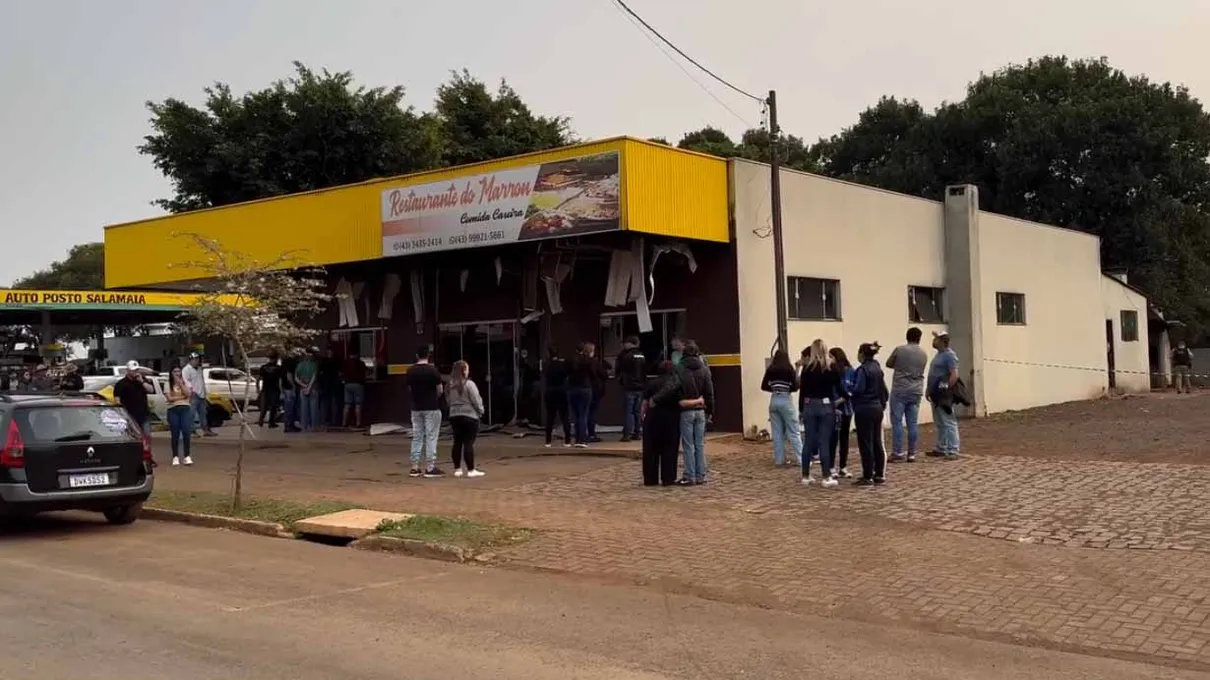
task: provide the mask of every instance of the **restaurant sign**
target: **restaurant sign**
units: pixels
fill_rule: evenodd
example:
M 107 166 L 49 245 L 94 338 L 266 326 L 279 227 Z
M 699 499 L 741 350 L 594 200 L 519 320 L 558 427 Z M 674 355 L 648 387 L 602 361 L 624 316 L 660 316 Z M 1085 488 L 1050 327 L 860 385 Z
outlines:
M 608 152 L 419 185 L 385 189 L 381 195 L 382 252 L 384 257 L 619 230 L 621 226 L 620 199 L 620 160 L 618 152 Z

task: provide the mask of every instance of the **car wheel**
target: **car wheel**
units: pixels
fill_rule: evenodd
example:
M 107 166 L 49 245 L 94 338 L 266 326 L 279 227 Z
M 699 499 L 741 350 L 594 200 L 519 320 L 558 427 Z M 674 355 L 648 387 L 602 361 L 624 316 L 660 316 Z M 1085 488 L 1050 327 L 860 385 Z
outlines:
M 119 525 L 127 525 L 131 524 L 137 520 L 144 504 L 140 502 L 129 505 L 111 507 L 104 510 L 103 513 L 106 519 L 110 524 Z

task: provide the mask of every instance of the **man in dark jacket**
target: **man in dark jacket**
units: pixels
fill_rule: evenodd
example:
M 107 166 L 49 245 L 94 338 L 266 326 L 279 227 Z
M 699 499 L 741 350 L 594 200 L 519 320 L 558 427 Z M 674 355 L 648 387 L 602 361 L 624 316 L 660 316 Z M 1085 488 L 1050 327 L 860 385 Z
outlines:
M 564 447 L 571 447 L 572 439 L 568 400 L 568 381 L 570 370 L 569 362 L 562 357 L 557 347 L 552 345 L 548 347 L 549 357 L 542 369 L 545 409 L 545 447 L 550 448 L 552 444 L 552 434 L 556 421 L 561 422 L 564 436 Z
M 622 352 L 618 355 L 615 366 L 615 371 L 624 394 L 624 429 L 621 441 L 625 442 L 641 438 L 641 408 L 646 381 L 646 358 L 639 347 L 638 338 L 631 336 L 624 339 Z
M 685 341 L 681 363 L 675 370 L 675 379 L 670 381 L 651 401 L 658 402 L 677 389 L 681 389 L 681 442 L 684 455 L 684 475 L 678 484 L 685 486 L 706 483 L 707 469 L 704 451 L 704 438 L 707 421 L 712 419 L 715 405 L 715 394 L 710 371 L 701 357 L 701 350 L 694 341 Z

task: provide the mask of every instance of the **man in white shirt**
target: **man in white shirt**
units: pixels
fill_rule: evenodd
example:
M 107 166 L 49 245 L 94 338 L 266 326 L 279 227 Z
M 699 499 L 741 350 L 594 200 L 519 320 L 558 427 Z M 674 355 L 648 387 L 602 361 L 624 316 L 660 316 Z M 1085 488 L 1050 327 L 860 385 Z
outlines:
M 208 402 L 205 379 L 201 366 L 201 355 L 195 352 L 190 355 L 187 365 L 182 369 L 182 376 L 192 390 L 191 403 L 195 418 L 205 437 L 212 437 L 217 436 L 210 427 L 208 420 Z

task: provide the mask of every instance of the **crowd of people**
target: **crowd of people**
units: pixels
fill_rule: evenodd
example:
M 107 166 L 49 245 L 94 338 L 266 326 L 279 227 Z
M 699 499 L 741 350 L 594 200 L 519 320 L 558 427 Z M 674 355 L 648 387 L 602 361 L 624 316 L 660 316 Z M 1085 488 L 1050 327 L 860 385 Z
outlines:
M 656 362 L 656 377 L 648 379 L 648 362 L 636 337 L 628 337 L 612 365 L 597 354 L 595 342 L 581 342 L 572 357 L 564 357 L 558 347 L 551 346 L 541 375 L 545 408 L 545 447 L 552 447 L 556 426 L 561 426 L 563 447 L 584 448 L 601 440 L 597 433 L 597 416 L 612 370 L 622 389 L 625 412 L 622 441 L 642 440 L 644 480 L 647 485 L 696 485 L 706 483 L 705 431 L 714 411 L 714 390 L 710 372 L 697 344 L 674 338 L 670 358 Z M 412 401 L 411 424 L 410 477 L 440 478 L 446 474 L 437 464 L 439 434 L 445 410 L 453 436 L 451 455 L 455 476 L 480 477 L 485 473 L 475 465 L 474 446 L 485 413 L 483 399 L 464 360 L 454 363 L 448 384 L 432 362 L 432 347 L 422 346 L 406 378 Z M 676 478 L 678 448 L 683 448 L 685 461 L 683 477 Z
M 310 432 L 343 427 L 361 428 L 368 368 L 356 349 L 352 347 L 342 360 L 331 348 L 325 353 L 313 347 L 288 353 L 284 358 L 276 351 L 270 352 L 267 360 L 258 370 L 258 392 L 260 396 L 258 426 L 276 428 L 280 416 L 285 433 Z
M 800 359 L 792 364 L 786 351 L 776 352 L 763 378 L 761 388 L 770 394 L 769 409 L 774 462 L 777 467 L 787 465 L 787 445 L 793 454 L 804 485 L 819 483 L 823 488 L 836 488 L 842 479 L 854 478 L 848 467 L 850 431 L 855 431 L 862 473 L 852 484 L 859 486 L 885 485 L 887 457 L 881 424 L 889 406 L 892 426 L 891 462 L 916 462 L 919 451 L 919 410 L 922 399 L 929 401 L 937 431 L 937 446 L 927 454 L 952 460 L 960 456 L 960 439 L 955 407 L 971 403 L 958 371 L 959 362 L 947 332 L 933 332 L 932 346 L 936 352 L 931 361 L 920 344 L 923 335 L 919 328 L 908 329 L 904 344 L 893 349 L 884 366 L 893 373 L 889 391 L 878 357 L 881 347 L 876 341 L 859 345 L 855 367 L 841 348 L 830 348 L 819 338 L 802 351 Z M 812 476 L 812 465 L 818 460 L 819 477 Z

